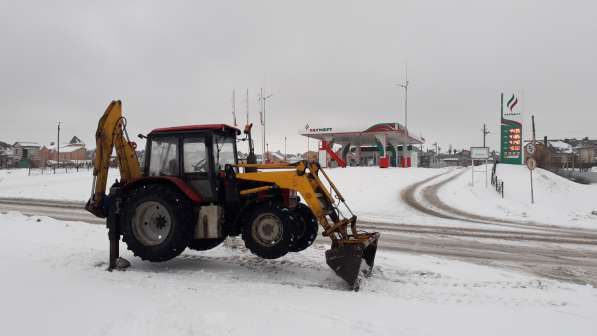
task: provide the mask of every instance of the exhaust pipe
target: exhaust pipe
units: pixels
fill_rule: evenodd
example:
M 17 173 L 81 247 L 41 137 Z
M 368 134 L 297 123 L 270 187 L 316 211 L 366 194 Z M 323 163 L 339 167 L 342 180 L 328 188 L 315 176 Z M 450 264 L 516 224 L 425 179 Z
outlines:
M 359 290 L 362 279 L 371 275 L 374 264 L 378 241 L 380 234 L 376 232 L 367 234 L 367 236 L 362 236 L 358 239 L 346 241 L 339 246 L 332 247 L 331 249 L 326 251 L 326 261 L 328 265 L 336 274 L 347 282 L 352 290 L 357 291 Z

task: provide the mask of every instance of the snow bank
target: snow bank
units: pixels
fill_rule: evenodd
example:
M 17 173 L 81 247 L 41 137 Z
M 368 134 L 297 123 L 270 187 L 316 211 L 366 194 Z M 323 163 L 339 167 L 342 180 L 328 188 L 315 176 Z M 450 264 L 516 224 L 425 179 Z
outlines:
M 126 272 L 106 272 L 107 243 L 105 227 L 78 223 L 69 223 L 11 213 L 0 217 L 0 263 L 4 270 L 0 282 L 0 314 L 2 333 L 8 335 L 241 335 L 245 336 L 270 334 L 293 335 L 452 335 L 594 335 L 597 325 L 594 314 L 597 308 L 597 290 L 590 287 L 562 283 L 478 265 L 426 256 L 416 256 L 379 251 L 374 276 L 367 281 L 359 293 L 346 291 L 343 283 L 325 266 L 323 245 L 275 260 L 263 260 L 253 256 L 233 241 L 208 252 L 186 252 L 179 258 L 160 264 L 147 263 L 132 257 L 127 251 L 122 254 L 133 263 Z
M 491 185 L 485 188 L 484 173 L 475 173 L 475 184 L 472 186 L 470 169 L 454 181 L 447 184 L 440 190 L 439 195 L 444 202 L 453 207 L 477 214 L 488 216 L 563 226 L 570 226 L 597 229 L 597 215 L 591 212 L 597 211 L 597 185 L 584 185 L 573 182 L 543 169 L 536 169 L 533 173 L 535 204 L 531 204 L 530 183 L 529 171 L 526 166 L 499 164 L 497 170 L 497 175 L 505 184 L 505 199 L 501 198 Z

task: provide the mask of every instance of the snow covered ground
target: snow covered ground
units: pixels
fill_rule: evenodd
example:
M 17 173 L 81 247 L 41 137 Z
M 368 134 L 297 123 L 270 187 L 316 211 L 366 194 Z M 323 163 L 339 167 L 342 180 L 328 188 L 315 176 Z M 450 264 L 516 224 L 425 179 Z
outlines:
M 25 217 L 17 213 L 0 215 L 0 263 L 4 268 L 0 280 L 0 323 L 4 335 L 326 335 L 335 334 L 360 335 L 596 335 L 597 290 L 591 287 L 564 283 L 479 265 L 439 258 L 378 251 L 375 275 L 366 282 L 359 293 L 346 291 L 343 282 L 324 264 L 324 244 L 275 260 L 263 260 L 253 256 L 234 240 L 208 252 L 186 251 L 181 257 L 162 264 L 145 263 L 126 252 L 122 254 L 133 263 L 126 272 L 106 272 L 107 243 L 105 227 L 73 222 L 64 222 L 42 217 Z
M 531 203 L 529 170 L 524 166 L 500 164 L 497 170 L 497 175 L 505 184 L 505 196 L 503 200 L 490 184 L 485 188 L 485 173 L 475 173 L 475 182 L 473 186 L 470 168 L 455 180 L 445 185 L 439 192 L 440 199 L 449 205 L 476 214 L 508 219 L 528 221 L 554 225 L 597 229 L 597 184 L 586 185 L 575 183 L 543 169 L 534 169 L 533 176 L 535 203 Z M 491 175 L 491 167 L 489 167 L 489 180 Z M 482 170 L 482 167 L 476 167 L 475 170 Z
M 224 245 L 206 252 L 185 251 L 181 257 L 162 264 L 145 263 L 123 250 L 123 256 L 133 263 L 126 272 L 106 272 L 107 238 L 105 227 L 74 222 L 63 222 L 44 217 L 26 217 L 17 213 L 0 215 L 1 231 L 0 262 L 7 270 L 0 279 L 0 322 L 6 334 L 91 335 L 178 335 L 183 334 L 216 335 L 293 334 L 416 335 L 454 334 L 461 335 L 559 335 L 563 334 L 594 335 L 597 328 L 597 289 L 491 267 L 448 259 L 379 250 L 374 273 L 358 293 L 346 291 L 345 284 L 325 265 L 324 252 L 327 246 L 319 244 L 298 254 L 291 254 L 276 260 L 264 260 L 251 255 L 240 240 L 228 239 Z M 481 174 L 476 174 L 477 182 L 472 187 L 469 170 L 440 189 L 440 199 L 453 207 L 478 214 L 547 223 L 596 228 L 597 217 L 591 214 L 597 194 L 597 185 L 579 185 L 542 170 L 535 170 L 536 205 L 528 203 L 528 171 L 523 167 L 501 165 L 497 174 L 506 182 L 506 198 L 502 200 L 491 187 L 485 189 Z M 326 170 L 362 221 L 432 225 L 477 225 L 472 223 L 444 220 L 422 214 L 401 201 L 400 192 L 410 185 L 443 173 L 447 179 L 461 171 L 448 169 L 388 169 L 352 168 Z M 30 177 L 27 170 L 0 170 L 0 197 L 11 197 L 86 202 L 91 189 L 92 171 L 46 174 L 34 171 Z M 117 170 L 110 170 L 109 184 L 118 176 Z
M 380 169 L 376 167 L 353 167 L 344 169 L 327 169 L 326 171 L 345 197 L 354 212 L 358 215 L 360 220 L 377 222 L 402 223 L 417 220 L 421 221 L 419 213 L 400 201 L 400 191 L 410 185 L 435 175 L 448 171 L 447 169 Z M 71 171 L 67 174 L 62 170 L 55 175 L 46 173 L 42 176 L 40 171 L 35 169 L 29 177 L 27 168 L 15 170 L 0 170 L 0 197 L 10 197 L 84 202 L 88 200 L 91 190 L 92 170 Z M 112 183 L 120 175 L 117 169 L 110 169 L 108 184 Z
M 77 172 L 73 169 L 69 169 L 68 173 L 63 169 L 57 170 L 55 175 L 51 170 L 45 170 L 44 174 L 38 169 L 32 169 L 30 177 L 28 174 L 28 169 L 13 169 L 9 170 L 0 170 L 0 197 L 28 198 L 35 199 L 70 201 L 87 201 L 90 196 L 92 184 L 92 170 L 82 169 Z M 119 173 L 117 169 L 110 169 L 108 179 L 108 187 L 117 178 L 119 178 Z
M 535 205 L 530 203 L 529 171 L 524 166 L 498 165 L 498 177 L 505 181 L 505 198 L 501 199 L 492 187 L 485 188 L 483 173 L 475 174 L 476 184 L 472 186 L 470 170 L 441 188 L 439 194 L 441 200 L 452 207 L 480 215 L 566 226 L 572 226 L 597 229 L 597 216 L 592 212 L 597 210 L 597 185 L 584 185 L 575 183 L 539 168 L 534 173 Z M 353 167 L 344 169 L 338 168 L 325 170 L 344 195 L 352 209 L 362 221 L 432 225 L 436 224 L 449 225 L 446 221 L 422 215 L 400 200 L 400 192 L 412 184 L 442 173 L 450 172 L 450 168 L 436 169 L 417 168 L 413 169 L 381 169 L 374 167 Z M 57 200 L 82 202 L 88 200 L 91 188 L 92 174 L 91 170 L 71 171 L 67 173 L 61 171 L 56 174 L 41 174 L 39 170 L 32 171 L 31 177 L 26 169 L 17 170 L 0 170 L 0 197 L 10 197 Z M 108 178 L 109 184 L 119 177 L 117 169 L 111 169 Z M 454 171 L 443 178 L 448 178 Z
M 344 196 L 352 210 L 357 214 L 360 220 L 375 222 L 398 223 L 432 224 L 436 220 L 431 218 L 422 218 L 420 213 L 401 201 L 400 192 L 412 184 L 449 171 L 447 168 L 441 169 L 418 168 L 406 169 L 382 169 L 375 167 L 351 167 L 343 169 L 339 168 L 325 170 Z
M 472 186 L 470 170 L 439 189 L 440 199 L 448 205 L 474 214 L 564 226 L 571 226 L 597 229 L 597 216 L 591 212 L 597 211 L 597 184 L 589 185 L 578 184 L 541 169 L 537 169 L 534 174 L 535 204 L 530 204 L 529 177 L 528 171 L 525 166 L 498 165 L 498 176 L 505 181 L 505 198 L 501 199 L 492 187 L 484 188 L 484 174 L 475 174 L 476 184 Z M 411 169 L 381 169 L 374 167 L 352 167 L 343 169 L 339 168 L 326 170 L 345 197 L 352 209 L 362 221 L 450 226 L 463 224 L 428 216 L 423 216 L 400 199 L 400 192 L 410 185 L 442 173 L 451 172 L 442 178 L 448 178 L 459 171 L 448 168 L 438 169 L 415 168 Z M 18 170 L 0 170 L 0 197 L 12 197 L 85 202 L 89 197 L 91 188 L 92 174 L 91 170 L 71 171 L 67 174 L 61 171 L 56 174 L 41 174 L 39 170 L 32 171 L 31 177 L 26 169 Z M 108 180 L 110 185 L 119 176 L 117 169 L 111 169 Z

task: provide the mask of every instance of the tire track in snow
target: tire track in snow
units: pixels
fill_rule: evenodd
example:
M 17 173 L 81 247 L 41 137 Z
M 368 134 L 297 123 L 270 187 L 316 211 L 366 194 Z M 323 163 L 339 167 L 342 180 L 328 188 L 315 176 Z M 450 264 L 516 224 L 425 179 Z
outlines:
M 411 185 L 401 192 L 401 199 L 411 207 L 431 216 L 438 217 L 444 219 L 496 226 L 503 226 L 513 228 L 537 231 L 550 232 L 556 234 L 577 237 L 582 236 L 582 238 L 597 239 L 597 231 L 578 228 L 573 228 L 542 224 L 533 222 L 510 220 L 480 215 L 476 214 L 449 206 L 439 198 L 438 193 L 439 189 L 451 182 L 466 172 L 468 170 L 463 170 L 458 173 L 438 182 L 432 183 L 435 180 L 439 179 L 452 171 L 436 175 L 424 180 Z M 424 202 L 417 200 L 417 193 L 420 193 Z

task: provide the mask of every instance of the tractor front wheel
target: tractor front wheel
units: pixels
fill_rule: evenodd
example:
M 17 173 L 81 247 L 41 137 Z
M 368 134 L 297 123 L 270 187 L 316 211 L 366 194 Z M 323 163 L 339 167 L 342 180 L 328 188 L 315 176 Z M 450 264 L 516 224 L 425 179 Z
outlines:
M 301 203 L 297 205 L 294 211 L 295 215 L 295 223 L 296 227 L 295 232 L 295 241 L 290 250 L 292 252 L 298 252 L 303 250 L 312 245 L 317 237 L 319 225 L 318 221 L 309 207 Z
M 254 254 L 265 259 L 275 259 L 283 256 L 288 253 L 293 242 L 294 238 L 294 223 L 295 219 L 288 209 L 265 205 L 257 208 L 251 214 L 247 223 L 243 226 L 242 235 L 246 247 Z

